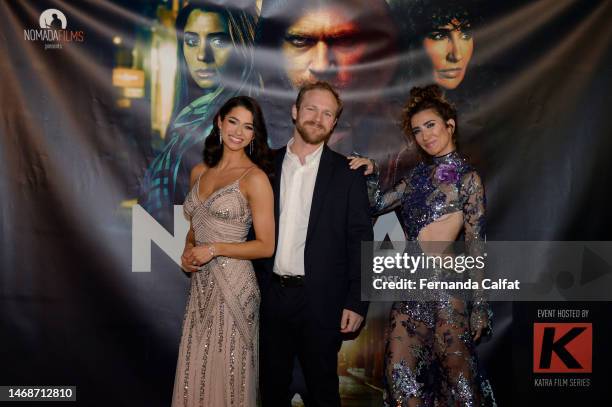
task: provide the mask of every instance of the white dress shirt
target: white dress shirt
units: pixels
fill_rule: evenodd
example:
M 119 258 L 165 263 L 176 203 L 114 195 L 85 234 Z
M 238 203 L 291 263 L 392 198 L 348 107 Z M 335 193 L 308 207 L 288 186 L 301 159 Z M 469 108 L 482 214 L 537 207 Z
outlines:
M 279 235 L 273 271 L 279 275 L 289 275 L 293 276 L 305 274 L 304 256 L 305 244 L 315 183 L 323 148 L 323 144 L 315 151 L 305 157 L 305 163 L 302 165 L 298 156 L 290 150 L 295 140 L 292 138 L 287 145 L 286 152 L 282 166 L 280 193 Z

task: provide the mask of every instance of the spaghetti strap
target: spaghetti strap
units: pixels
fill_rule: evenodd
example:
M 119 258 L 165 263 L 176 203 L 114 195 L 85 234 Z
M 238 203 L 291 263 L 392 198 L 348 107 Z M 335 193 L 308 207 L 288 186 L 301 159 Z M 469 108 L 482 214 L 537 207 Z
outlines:
M 202 176 L 205 171 L 201 171 L 196 182 L 197 188 L 196 190 L 198 198 L 199 198 L 200 194 L 200 188 L 199 190 L 200 185 L 200 181 Z
M 245 172 L 235 181 L 238 182 L 245 176 L 254 168 L 257 166 L 252 166 L 246 170 L 245 171 Z

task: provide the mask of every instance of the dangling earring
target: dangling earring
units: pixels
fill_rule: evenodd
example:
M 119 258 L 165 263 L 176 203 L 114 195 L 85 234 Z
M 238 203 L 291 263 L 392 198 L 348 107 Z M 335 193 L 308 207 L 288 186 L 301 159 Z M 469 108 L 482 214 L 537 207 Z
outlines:
M 223 144 L 222 140 L 222 136 L 220 130 L 217 128 L 216 130 L 219 135 L 219 144 L 221 145 Z
M 255 139 L 252 139 L 249 145 L 249 155 L 252 155 L 254 140 Z

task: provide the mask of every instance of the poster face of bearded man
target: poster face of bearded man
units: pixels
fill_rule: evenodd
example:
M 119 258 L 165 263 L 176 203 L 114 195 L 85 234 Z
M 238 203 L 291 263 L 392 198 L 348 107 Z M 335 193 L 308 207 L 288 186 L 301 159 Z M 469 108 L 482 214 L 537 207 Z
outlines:
M 281 49 L 284 61 L 285 73 L 290 84 L 296 89 L 306 84 L 321 80 L 327 81 L 341 91 L 358 89 L 367 83 L 368 87 L 385 85 L 396 67 L 391 61 L 377 66 L 376 72 L 368 68 L 370 64 L 389 53 L 395 41 L 395 34 L 389 28 L 392 24 L 384 8 L 374 2 L 369 2 L 366 9 L 355 14 L 355 6 L 363 5 L 359 2 L 335 1 L 320 2 L 307 0 L 305 4 L 295 8 L 302 8 L 302 14 L 296 17 L 283 33 Z M 376 16 L 373 23 L 372 15 Z
M 384 0 L 263 0 L 256 38 L 257 66 L 262 75 L 263 91 L 263 107 L 267 119 L 270 144 L 274 148 L 279 148 L 287 143 L 293 130 L 286 120 L 288 101 L 294 99 L 296 90 L 306 85 L 320 80 L 330 83 L 341 95 L 344 102 L 344 111 L 327 143 L 334 151 L 347 155 L 357 151 L 379 160 L 390 152 L 399 150 L 405 141 L 388 112 L 395 110 L 387 108 L 389 86 L 396 71 L 398 60 L 397 27 Z M 371 144 L 375 144 L 374 153 L 370 152 Z

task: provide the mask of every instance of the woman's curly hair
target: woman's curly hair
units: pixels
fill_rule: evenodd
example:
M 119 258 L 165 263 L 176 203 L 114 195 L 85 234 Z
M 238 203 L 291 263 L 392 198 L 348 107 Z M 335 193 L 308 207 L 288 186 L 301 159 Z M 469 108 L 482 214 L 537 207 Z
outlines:
M 454 105 L 446 99 L 441 88 L 437 85 L 432 84 L 424 87 L 414 87 L 410 90 L 409 99 L 402 109 L 401 118 L 401 126 L 404 133 L 410 140 L 411 142 L 415 142 L 414 135 L 412 131 L 412 127 L 411 120 L 414 115 L 424 110 L 433 109 L 445 122 L 452 118 L 455 123 L 453 138 L 455 144 L 457 143 L 458 129 L 457 111 Z

